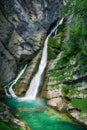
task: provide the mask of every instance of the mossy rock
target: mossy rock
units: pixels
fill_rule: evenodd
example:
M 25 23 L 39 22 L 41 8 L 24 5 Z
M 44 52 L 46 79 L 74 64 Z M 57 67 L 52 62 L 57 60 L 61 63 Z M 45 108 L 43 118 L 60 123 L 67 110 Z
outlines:
M 63 37 L 63 33 L 62 32 L 57 35 L 51 38 L 49 38 L 48 45 L 48 60 L 55 59 L 56 57 L 59 53 L 61 49 L 61 46 Z

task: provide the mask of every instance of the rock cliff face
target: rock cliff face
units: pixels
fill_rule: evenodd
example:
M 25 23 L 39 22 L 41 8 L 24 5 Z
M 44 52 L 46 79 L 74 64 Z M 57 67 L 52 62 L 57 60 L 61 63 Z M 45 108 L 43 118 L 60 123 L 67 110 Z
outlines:
M 60 16 L 60 10 L 62 5 L 62 1 L 60 0 L 17 0 L 0 0 L 0 82 L 2 86 L 5 82 L 6 82 L 10 81 L 13 77 L 14 78 L 18 65 L 21 62 L 19 61 L 25 62 L 32 59 L 34 56 L 35 52 L 36 52 L 39 50 L 42 37 L 46 34 L 49 28 L 53 22 L 57 20 Z

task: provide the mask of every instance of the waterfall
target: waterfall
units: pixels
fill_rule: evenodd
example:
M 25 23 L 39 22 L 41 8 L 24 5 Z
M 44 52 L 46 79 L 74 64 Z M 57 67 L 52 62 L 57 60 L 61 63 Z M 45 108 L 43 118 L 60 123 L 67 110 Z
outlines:
M 30 84 L 30 86 L 27 92 L 26 93 L 25 98 L 29 100 L 34 100 L 36 98 L 38 91 L 41 81 L 43 73 L 47 64 L 47 45 L 48 41 L 52 34 L 56 31 L 58 26 L 61 24 L 62 24 L 63 20 L 63 17 L 58 24 L 57 22 L 57 25 L 52 29 L 50 33 L 47 37 L 45 41 L 43 51 L 41 60 L 38 71 L 32 80 Z
M 26 98 L 30 100 L 35 99 L 38 91 L 39 86 L 40 86 L 41 81 L 41 77 L 47 64 L 47 48 L 48 38 L 50 37 L 47 37 L 45 41 L 45 45 L 44 46 L 42 55 L 39 67 L 38 71 L 32 80 L 30 84 L 30 86 L 27 92 L 26 93 L 25 98 Z
M 59 25 L 61 25 L 64 19 L 63 17 L 60 21 L 61 22 L 58 22 L 56 26 L 52 29 L 50 33 L 47 37 L 45 41 L 43 50 L 41 59 L 37 73 L 35 75 L 32 80 L 30 84 L 30 86 L 26 93 L 24 97 L 20 97 L 16 96 L 13 89 L 13 85 L 16 84 L 19 79 L 24 72 L 27 66 L 26 64 L 25 66 L 18 75 L 16 79 L 10 84 L 9 91 L 10 95 L 14 98 L 15 98 L 20 101 L 24 100 L 29 101 L 30 100 L 34 100 L 36 98 L 38 91 L 39 87 L 41 83 L 42 76 L 46 67 L 47 63 L 47 47 L 48 41 L 52 34 L 56 32 Z M 9 95 L 6 90 L 6 86 L 5 89 L 7 96 Z
M 7 96 L 11 96 L 15 98 L 17 97 L 14 92 L 13 87 L 13 85 L 15 85 L 22 75 L 27 67 L 27 63 L 24 67 L 19 73 L 15 80 L 11 81 L 8 85 L 3 88 L 5 88 L 5 92 Z M 9 92 L 8 94 L 7 90 L 9 86 Z

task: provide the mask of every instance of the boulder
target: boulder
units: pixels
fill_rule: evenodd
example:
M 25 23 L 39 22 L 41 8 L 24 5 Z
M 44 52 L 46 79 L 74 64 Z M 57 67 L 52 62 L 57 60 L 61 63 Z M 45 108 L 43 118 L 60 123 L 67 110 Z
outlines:
M 67 104 L 65 102 L 62 98 L 63 97 L 59 97 L 57 98 L 53 98 L 47 102 L 48 105 L 54 108 L 55 108 L 60 111 L 66 109 L 67 108 Z

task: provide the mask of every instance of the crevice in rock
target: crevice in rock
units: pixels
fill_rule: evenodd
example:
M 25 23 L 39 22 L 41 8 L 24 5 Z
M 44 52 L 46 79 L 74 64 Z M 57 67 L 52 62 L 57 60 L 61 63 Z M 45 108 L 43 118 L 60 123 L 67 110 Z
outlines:
M 3 45 L 6 51 L 15 59 L 16 63 L 17 63 L 16 57 L 12 54 L 9 50 L 1 40 L 0 38 L 1 43 L 3 43 Z
M 62 84 L 69 85 L 75 85 L 75 84 L 85 81 L 83 82 L 87 81 L 87 75 L 84 76 L 79 78 L 75 80 L 70 80 L 62 82 Z

